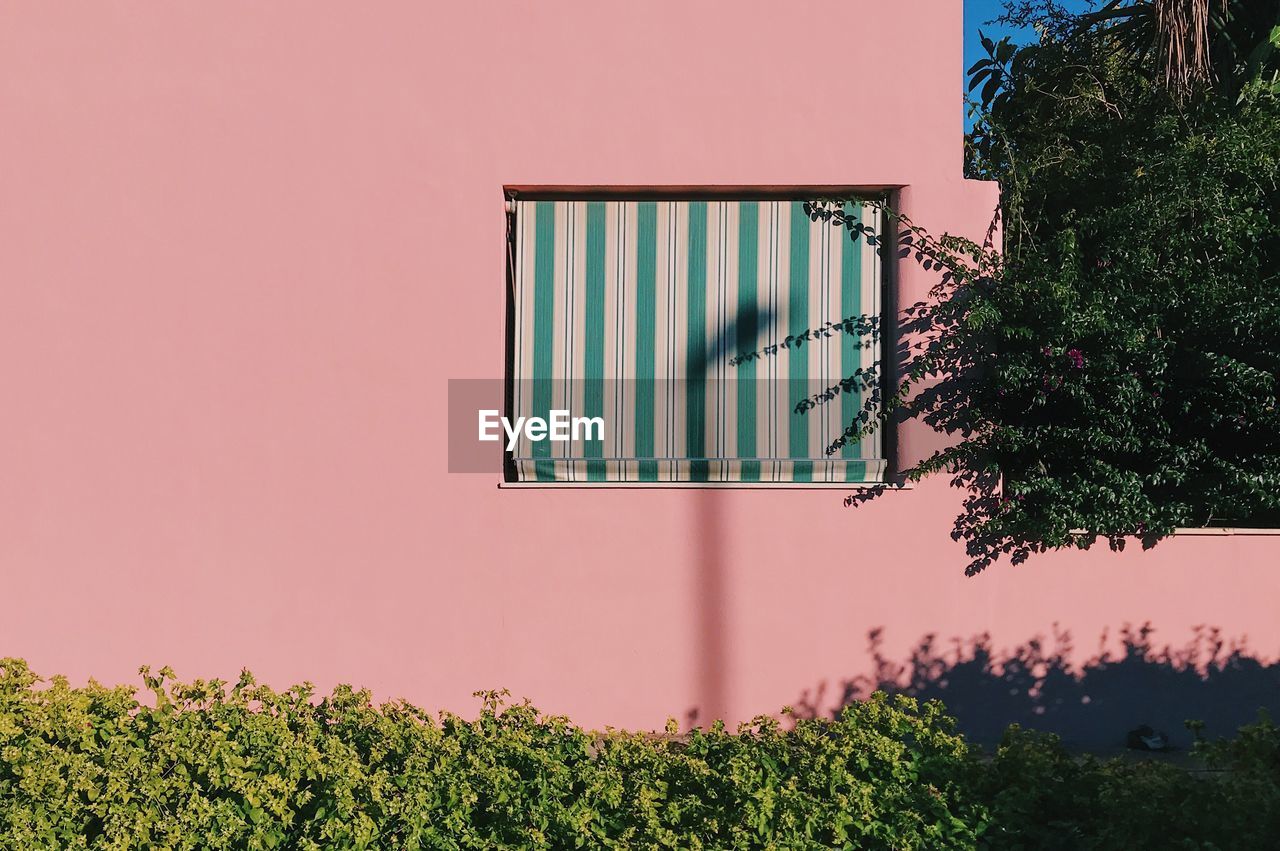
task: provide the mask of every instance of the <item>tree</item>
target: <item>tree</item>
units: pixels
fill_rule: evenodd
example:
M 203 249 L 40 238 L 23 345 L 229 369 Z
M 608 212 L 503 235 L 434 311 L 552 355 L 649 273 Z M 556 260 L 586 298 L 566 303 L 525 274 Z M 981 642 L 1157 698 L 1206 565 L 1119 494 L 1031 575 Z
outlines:
M 1137 67 L 1157 74 L 1165 86 L 1182 98 L 1202 88 L 1218 85 L 1235 94 L 1248 84 L 1264 81 L 1276 88 L 1280 83 L 1280 4 L 1261 0 L 1112 0 L 1095 12 L 1081 17 L 1078 24 L 1085 29 L 1106 25 Z
M 909 479 L 948 470 L 966 495 L 952 535 L 965 542 L 974 574 L 1006 555 L 1016 564 L 1045 549 L 1090 546 L 1101 538 L 1117 549 L 1136 538 L 1149 547 L 1179 526 L 1275 521 L 1280 512 L 1280 98 L 1261 72 L 1227 77 L 1224 64 L 1214 64 L 1217 83 L 1184 86 L 1153 63 L 1159 52 L 1134 53 L 1137 24 L 1155 13 L 1148 3 L 1113 3 L 1087 16 L 1046 20 L 1039 43 L 1023 48 L 987 42 L 989 58 L 972 69 L 972 87 L 982 94 L 983 115 L 970 139 L 970 172 L 1001 182 L 1003 250 L 929 232 L 895 213 L 898 234 L 866 234 L 843 216 L 841 204 L 813 203 L 811 212 L 940 272 L 940 282 L 928 300 L 907 310 L 907 329 L 916 340 L 902 385 L 888 394 L 879 417 L 871 403 L 832 450 L 895 417 L 918 418 L 951 435 L 955 443 L 904 472 Z M 1150 18 L 1171 34 L 1168 16 Z M 863 327 L 846 319 L 842 329 Z

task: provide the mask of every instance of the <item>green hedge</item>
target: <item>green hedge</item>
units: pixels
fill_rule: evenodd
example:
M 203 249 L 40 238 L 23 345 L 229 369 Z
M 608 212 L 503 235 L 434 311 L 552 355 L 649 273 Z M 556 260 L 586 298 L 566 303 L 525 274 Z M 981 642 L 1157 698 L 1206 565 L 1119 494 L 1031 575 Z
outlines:
M 0 659 L 0 849 L 438 849 L 1200 848 L 1267 848 L 1280 836 L 1280 734 L 1265 719 L 1234 741 L 1202 749 L 1223 773 L 1191 773 L 1162 764 L 1083 761 L 1068 755 L 1054 739 L 1012 729 L 993 758 L 969 748 L 939 704 L 878 695 L 848 708 L 834 721 L 798 720 L 785 729 L 768 718 L 729 732 L 719 727 L 685 734 L 592 733 L 525 704 L 505 705 L 502 693 L 485 693 L 478 717 L 434 716 L 402 702 L 373 705 L 367 692 L 341 687 L 321 699 L 306 685 L 276 693 L 245 675 L 234 685 L 217 681 L 175 682 L 170 671 L 142 672 L 151 696 L 140 702 L 131 688 L 71 687 L 59 677 L 44 686 L 20 659 Z

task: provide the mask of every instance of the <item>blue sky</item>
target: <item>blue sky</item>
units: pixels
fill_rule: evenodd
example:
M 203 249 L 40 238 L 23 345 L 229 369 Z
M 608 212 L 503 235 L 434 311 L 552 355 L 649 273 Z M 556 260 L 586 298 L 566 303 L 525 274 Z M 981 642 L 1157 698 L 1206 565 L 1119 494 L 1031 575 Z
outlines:
M 1016 41 L 1027 41 L 1035 36 L 1029 30 L 1017 31 L 985 23 L 1001 14 L 1003 7 L 1001 0 L 964 0 L 965 56 L 964 70 L 968 69 L 972 64 L 985 55 L 979 43 L 979 29 L 987 36 L 997 41 L 1005 35 L 1009 35 Z M 1091 5 L 1085 0 L 1066 0 L 1065 5 L 1082 10 Z M 967 87 L 967 82 L 962 79 L 962 93 Z M 966 129 L 970 126 L 966 117 Z
M 1001 14 L 1002 6 L 1001 0 L 964 0 L 965 52 L 965 69 L 969 67 L 984 55 L 978 40 L 979 28 L 987 35 L 997 40 L 1004 35 L 1024 35 L 1011 30 L 985 23 Z
M 1025 31 L 1016 31 L 1009 28 L 986 23 L 1001 14 L 1003 3 L 999 0 L 964 0 L 964 27 L 965 31 L 964 50 L 964 71 L 986 55 L 979 42 L 979 29 L 985 35 L 997 41 L 1007 34 L 1017 40 L 1029 40 L 1033 35 Z M 961 92 L 967 93 L 967 80 L 962 73 Z M 967 131 L 972 126 L 966 109 L 965 127 Z

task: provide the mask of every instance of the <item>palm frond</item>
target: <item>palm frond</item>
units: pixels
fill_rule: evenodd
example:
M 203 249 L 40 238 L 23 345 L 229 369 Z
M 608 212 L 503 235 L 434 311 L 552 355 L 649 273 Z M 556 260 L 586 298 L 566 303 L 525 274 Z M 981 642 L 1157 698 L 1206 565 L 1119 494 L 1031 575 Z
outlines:
M 1211 6 L 1216 4 L 1224 16 L 1227 10 L 1227 0 L 1154 0 L 1158 52 L 1162 61 L 1164 79 L 1169 88 L 1177 93 L 1185 95 L 1201 84 L 1210 84 L 1215 80 L 1211 59 Z

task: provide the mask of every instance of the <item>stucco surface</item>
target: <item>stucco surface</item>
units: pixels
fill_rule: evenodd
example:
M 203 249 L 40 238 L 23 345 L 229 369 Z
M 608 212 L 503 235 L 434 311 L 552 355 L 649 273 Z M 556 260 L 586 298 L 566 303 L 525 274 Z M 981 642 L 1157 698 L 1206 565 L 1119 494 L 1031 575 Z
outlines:
M 660 2 L 228 2 L 215 3 L 5 3 L 0 13 L 0 654 L 25 655 L 38 671 L 122 682 L 142 663 L 173 664 L 183 675 L 228 676 L 247 665 L 271 683 L 351 681 L 431 706 L 470 710 L 472 690 L 502 686 L 589 725 L 651 727 L 692 710 L 739 719 L 793 702 L 807 689 L 866 670 L 866 632 L 884 626 L 886 652 L 901 656 L 925 633 L 966 636 L 988 631 L 997 645 L 1021 642 L 1058 624 L 1090 648 L 1104 629 L 1149 621 L 1175 643 L 1197 624 L 1217 625 L 1269 659 L 1280 646 L 1278 537 L 1172 539 L 1153 551 L 1064 553 L 966 580 L 963 551 L 948 535 L 959 497 L 940 480 L 850 511 L 835 491 L 499 491 L 494 477 L 447 475 L 444 405 L 448 378 L 499 378 L 503 362 L 503 185 L 899 185 L 907 212 L 927 228 L 981 235 L 996 201 L 993 187 L 961 181 L 961 3 L 924 0 L 892 3 Z M 927 274 L 904 266 L 900 278 L 907 297 L 928 287 Z M 930 436 L 904 434 L 906 453 L 924 451 Z

